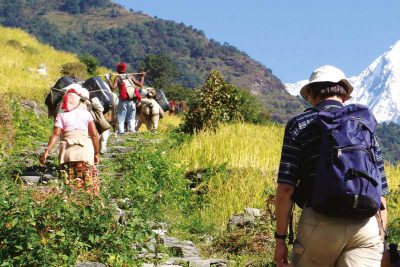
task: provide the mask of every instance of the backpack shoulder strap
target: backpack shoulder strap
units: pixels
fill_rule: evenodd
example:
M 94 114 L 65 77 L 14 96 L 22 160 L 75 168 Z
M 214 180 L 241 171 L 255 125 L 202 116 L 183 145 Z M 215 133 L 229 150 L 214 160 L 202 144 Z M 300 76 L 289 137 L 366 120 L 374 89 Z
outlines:
M 307 108 L 305 111 L 305 112 L 310 111 L 314 111 L 318 113 L 323 112 L 329 112 L 329 109 L 324 106 L 312 106 L 314 107 Z

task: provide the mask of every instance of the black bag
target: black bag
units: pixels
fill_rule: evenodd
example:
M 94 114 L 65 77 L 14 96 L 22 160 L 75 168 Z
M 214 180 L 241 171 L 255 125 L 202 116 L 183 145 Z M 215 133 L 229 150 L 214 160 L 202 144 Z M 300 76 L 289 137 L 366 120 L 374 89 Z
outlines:
M 156 100 L 163 110 L 163 111 L 167 111 L 171 109 L 169 102 L 167 98 L 162 90 L 157 90 L 156 96 Z
M 113 106 L 113 97 L 109 89 L 103 80 L 99 77 L 93 77 L 88 79 L 84 82 L 82 86 L 88 90 L 90 99 L 97 97 L 102 105 L 104 109 L 104 114 L 111 110 Z

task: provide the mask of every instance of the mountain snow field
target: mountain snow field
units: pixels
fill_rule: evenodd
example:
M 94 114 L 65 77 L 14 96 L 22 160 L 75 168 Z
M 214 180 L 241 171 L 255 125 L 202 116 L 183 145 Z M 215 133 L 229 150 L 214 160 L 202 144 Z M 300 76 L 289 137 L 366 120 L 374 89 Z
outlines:
M 368 106 L 373 112 L 376 118 L 380 122 L 387 122 L 391 121 L 400 124 L 400 41 L 398 41 L 385 52 L 371 63 L 360 75 L 348 78 L 349 82 L 353 85 L 354 89 L 352 95 L 352 99 L 347 103 L 359 103 Z M 309 80 L 304 80 L 291 84 L 285 84 L 286 90 L 293 95 L 298 95 L 302 86 L 306 84 Z

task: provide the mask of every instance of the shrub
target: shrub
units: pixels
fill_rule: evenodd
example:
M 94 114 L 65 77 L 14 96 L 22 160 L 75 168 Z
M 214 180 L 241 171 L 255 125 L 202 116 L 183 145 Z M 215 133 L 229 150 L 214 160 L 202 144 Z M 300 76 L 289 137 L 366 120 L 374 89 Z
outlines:
M 195 100 L 190 103 L 189 107 L 189 111 L 186 115 L 184 123 L 182 128 L 184 132 L 191 133 L 200 131 L 204 129 L 208 129 L 215 130 L 219 123 L 223 122 L 240 121 L 246 121 L 253 122 L 257 121 L 261 108 L 260 104 L 256 100 L 250 93 L 234 86 L 226 82 L 223 77 L 219 72 L 214 70 L 210 74 L 204 86 L 195 90 Z
M 21 190 L 7 179 L 0 181 L 0 211 L 2 215 L 0 219 L 0 258 L 5 266 L 49 266 L 67 266 L 74 265 L 77 261 L 89 259 L 106 263 L 116 266 L 116 261 L 132 264 L 138 253 L 131 245 L 139 243 L 143 244 L 146 237 L 150 232 L 143 220 L 137 217 L 127 218 L 123 225 L 119 225 L 115 217 L 116 210 L 110 205 L 105 204 L 99 199 L 81 194 L 79 198 L 60 195 L 55 186 L 54 193 L 46 193 L 33 190 Z
M 94 76 L 98 74 L 97 71 L 98 66 L 99 68 L 99 63 L 98 59 L 91 55 L 84 55 L 79 58 L 81 63 L 85 64 L 87 69 L 87 73 L 92 76 Z
M 67 63 L 62 66 L 60 71 L 63 75 L 67 75 L 75 77 L 79 79 L 84 80 L 87 78 L 87 68 L 85 64 L 80 62 L 74 62 L 72 63 Z

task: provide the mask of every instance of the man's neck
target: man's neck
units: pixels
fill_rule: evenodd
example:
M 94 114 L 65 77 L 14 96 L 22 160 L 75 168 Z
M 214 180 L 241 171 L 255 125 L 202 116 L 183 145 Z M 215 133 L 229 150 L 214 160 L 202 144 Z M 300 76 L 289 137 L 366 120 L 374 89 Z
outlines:
M 335 96 L 331 96 L 331 97 L 324 98 L 320 98 L 316 100 L 313 104 L 313 106 L 317 106 L 319 104 L 323 101 L 328 100 L 332 100 L 337 101 L 341 103 L 345 103 L 344 102 L 342 97 Z

